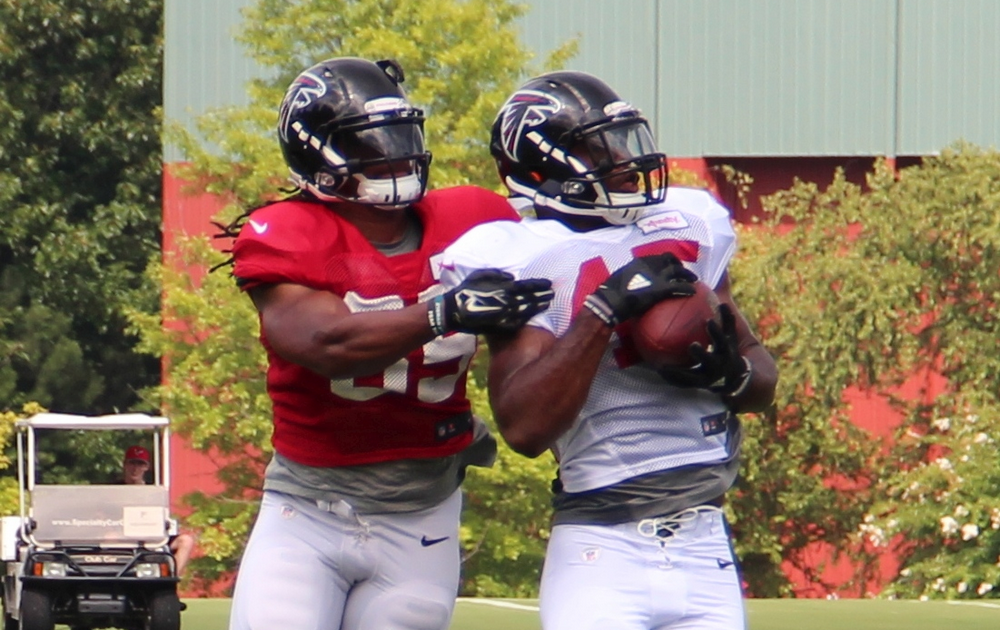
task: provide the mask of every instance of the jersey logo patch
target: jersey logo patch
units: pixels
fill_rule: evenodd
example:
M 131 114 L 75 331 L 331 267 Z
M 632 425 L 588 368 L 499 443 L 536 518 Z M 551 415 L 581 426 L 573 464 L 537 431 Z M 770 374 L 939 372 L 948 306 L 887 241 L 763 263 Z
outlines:
M 436 441 L 444 441 L 472 430 L 472 416 L 468 413 L 462 413 L 439 422 L 435 425 L 434 430 Z
M 681 213 L 676 211 L 672 211 L 655 215 L 642 219 L 635 224 L 645 235 L 660 230 L 677 230 L 685 228 L 689 226 L 689 224 Z
M 425 534 L 420 541 L 422 546 L 427 547 L 437 544 L 444 541 L 450 537 L 446 536 L 441 538 L 429 539 Z
M 706 416 L 701 418 L 702 431 L 704 436 L 707 437 L 725 432 L 728 425 L 728 420 L 730 416 L 729 412 L 723 412 L 714 415 Z
M 432 276 L 436 280 L 440 280 L 442 272 L 445 268 L 450 271 L 455 271 L 454 265 L 446 265 L 443 263 L 444 253 L 440 253 L 434 255 L 429 258 L 429 264 Z
M 249 219 L 249 223 L 253 229 L 258 235 L 262 234 L 267 231 L 268 227 L 268 222 L 258 223 L 252 219 Z

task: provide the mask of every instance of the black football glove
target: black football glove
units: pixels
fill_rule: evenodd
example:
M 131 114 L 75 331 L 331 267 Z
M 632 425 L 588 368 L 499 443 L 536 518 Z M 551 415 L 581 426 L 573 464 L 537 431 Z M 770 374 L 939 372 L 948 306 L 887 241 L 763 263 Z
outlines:
M 636 258 L 610 275 L 596 291 L 585 299 L 584 305 L 608 325 L 613 327 L 622 322 L 640 315 L 657 303 L 668 298 L 692 296 L 696 291 L 692 283 L 697 280 L 697 276 L 686 268 L 673 254 L 666 253 Z
M 536 314 L 547 309 L 554 295 L 550 281 L 546 279 L 515 280 L 511 274 L 495 269 L 481 269 L 473 272 L 459 285 L 431 302 L 428 313 L 431 328 L 438 336 L 453 331 L 480 334 L 514 331 L 522 326 Z
M 678 387 L 707 389 L 720 394 L 724 397 L 731 398 L 741 394 L 749 384 L 752 374 L 751 363 L 740 354 L 734 314 L 728 304 L 719 304 L 719 311 L 721 325 L 712 319 L 707 322 L 707 330 L 712 340 L 712 345 L 706 349 L 699 343 L 692 343 L 689 352 L 696 364 L 689 368 L 664 367 L 659 370 L 660 375 L 670 383 Z

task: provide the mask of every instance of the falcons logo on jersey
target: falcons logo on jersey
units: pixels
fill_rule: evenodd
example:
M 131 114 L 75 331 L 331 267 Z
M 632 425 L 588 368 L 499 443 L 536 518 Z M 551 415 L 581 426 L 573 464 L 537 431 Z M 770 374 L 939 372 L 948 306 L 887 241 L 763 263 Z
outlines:
M 501 109 L 499 116 L 501 120 L 500 131 L 504 151 L 511 160 L 518 161 L 518 144 L 523 135 L 524 129 L 537 126 L 543 123 L 551 116 L 561 110 L 561 103 L 550 95 L 535 90 L 523 90 L 515 93 L 511 96 Z
M 293 112 L 308 105 L 325 94 L 327 90 L 325 82 L 318 77 L 308 72 L 303 72 L 289 88 L 279 115 L 279 129 L 283 139 L 287 141 L 291 136 L 293 132 L 287 127 Z

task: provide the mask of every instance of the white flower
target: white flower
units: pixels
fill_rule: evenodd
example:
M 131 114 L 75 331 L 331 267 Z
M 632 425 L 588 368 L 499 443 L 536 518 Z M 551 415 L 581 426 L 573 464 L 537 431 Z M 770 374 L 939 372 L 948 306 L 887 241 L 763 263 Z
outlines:
M 908 568 L 905 568 L 900 571 L 900 575 L 903 577 L 907 577 L 911 575 L 912 571 Z
M 890 530 L 894 530 L 898 528 L 898 524 L 899 524 L 897 519 L 891 519 L 886 522 L 886 527 Z
M 956 587 L 957 592 L 961 593 L 965 593 L 968 589 L 968 584 L 964 581 L 957 584 Z
M 973 424 L 977 422 L 979 418 L 979 414 L 970 414 L 966 415 L 965 420 L 968 423 Z
M 989 442 L 990 440 L 989 436 L 985 433 L 981 432 L 974 435 L 973 443 L 977 444 L 981 444 Z
M 929 599 L 930 598 L 926 595 L 922 595 L 919 597 L 919 601 L 928 601 Z
M 859 527 L 859 531 L 864 534 L 873 546 L 878 547 L 886 546 L 887 542 L 887 538 L 884 531 L 880 528 L 876 526 L 867 524 L 861 524 Z
M 950 418 L 945 417 L 933 420 L 932 423 L 933 427 L 943 432 L 950 430 Z
M 969 515 L 969 510 L 963 505 L 956 506 L 954 511 L 954 515 L 958 517 L 964 517 Z
M 943 592 L 945 589 L 945 584 L 943 578 L 937 578 L 932 586 L 935 590 Z
M 977 594 L 981 596 L 993 590 L 994 586 L 990 583 L 982 582 L 977 589 Z
M 950 516 L 945 516 L 940 519 L 942 533 L 946 535 L 950 535 L 956 533 L 959 529 L 959 525 L 957 521 Z
M 962 540 L 965 541 L 971 540 L 975 538 L 979 535 L 979 528 L 977 524 L 972 523 L 968 523 L 963 525 L 961 529 Z
M 953 467 L 950 461 L 946 458 L 939 458 L 933 461 L 937 466 L 943 470 L 948 471 L 952 470 Z
M 1000 528 L 1000 508 L 993 508 L 991 512 L 990 518 L 990 522 L 991 528 L 995 530 Z

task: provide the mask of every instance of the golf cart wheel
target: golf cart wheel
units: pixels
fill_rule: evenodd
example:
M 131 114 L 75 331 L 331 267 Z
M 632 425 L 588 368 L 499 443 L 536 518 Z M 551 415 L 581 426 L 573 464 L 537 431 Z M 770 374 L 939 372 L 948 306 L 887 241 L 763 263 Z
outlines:
M 168 591 L 162 591 L 151 594 L 148 601 L 148 612 L 145 630 L 180 630 L 180 601 L 176 592 Z
M 54 630 L 55 623 L 52 607 L 52 597 L 48 592 L 26 589 L 21 592 L 20 613 L 20 630 Z

